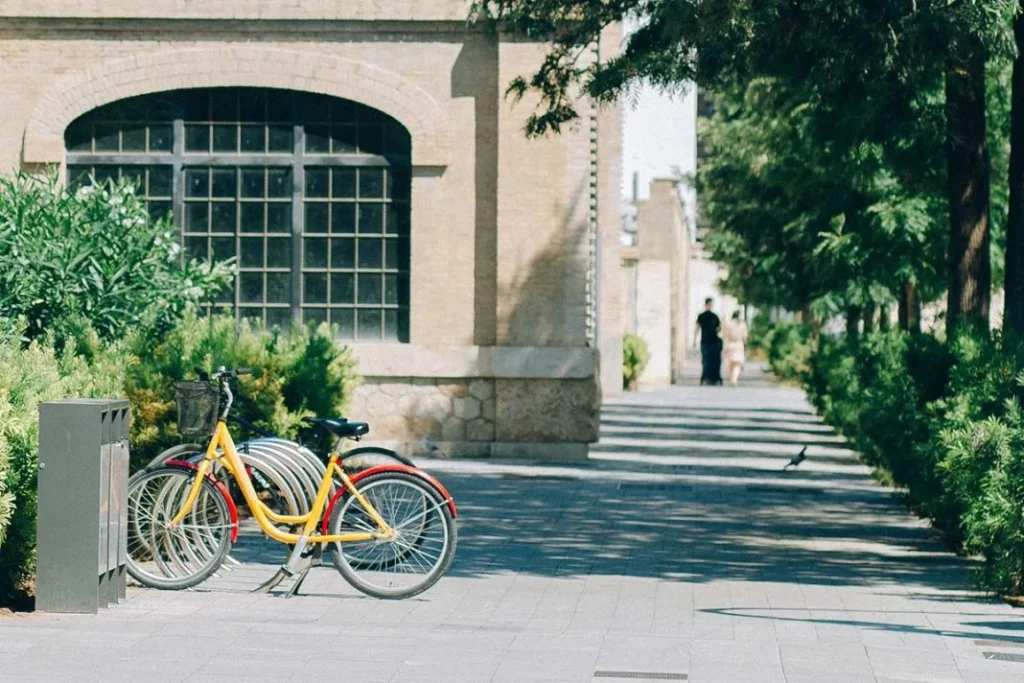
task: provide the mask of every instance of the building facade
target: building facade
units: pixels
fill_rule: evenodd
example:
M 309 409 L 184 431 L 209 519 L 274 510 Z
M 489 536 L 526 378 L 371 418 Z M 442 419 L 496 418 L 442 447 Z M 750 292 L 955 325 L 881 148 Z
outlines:
M 187 254 L 237 259 L 236 287 L 214 306 L 283 326 L 332 322 L 355 352 L 364 381 L 354 397 L 350 415 L 372 422 L 372 438 L 414 454 L 426 439 L 450 455 L 486 455 L 562 459 L 583 458 L 596 435 L 603 383 L 611 392 L 621 385 L 620 299 L 618 250 L 621 120 L 619 109 L 584 106 L 583 125 L 558 137 L 528 141 L 522 128 L 533 102 L 514 104 L 502 96 L 509 81 L 539 65 L 545 46 L 467 26 L 468 1 L 440 0 L 225 0 L 203 3 L 181 0 L 4 0 L 0 13 L 0 172 L 58 167 L 69 182 L 128 175 L 138 180 L 152 211 L 171 212 Z
M 622 262 L 625 285 L 624 321 L 627 329 L 644 339 L 650 353 L 649 361 L 639 379 L 640 387 L 657 387 L 679 382 L 693 342 L 689 319 L 697 314 L 691 303 L 691 259 L 694 242 L 692 228 L 678 178 L 651 179 L 645 199 L 638 199 L 634 204 L 635 211 L 627 231 L 629 245 L 623 248 Z

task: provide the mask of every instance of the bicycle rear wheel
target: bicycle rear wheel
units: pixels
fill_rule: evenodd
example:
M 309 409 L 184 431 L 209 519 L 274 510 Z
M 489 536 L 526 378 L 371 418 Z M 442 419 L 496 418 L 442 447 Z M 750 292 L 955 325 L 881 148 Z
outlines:
M 347 473 L 352 474 L 374 467 L 385 465 L 402 465 L 415 468 L 414 462 L 392 450 L 377 446 L 364 446 L 351 449 L 344 452 L 340 461 L 341 466 Z
M 436 489 L 413 475 L 396 472 L 383 472 L 366 477 L 357 484 L 359 492 L 368 500 L 389 526 L 397 532 L 394 539 L 336 543 L 331 546 L 332 558 L 341 575 L 355 588 L 366 594 L 383 599 L 400 599 L 414 596 L 430 588 L 446 573 L 453 559 L 457 541 L 457 529 L 446 500 Z M 358 500 L 347 492 L 337 506 L 329 524 L 330 534 L 374 531 L 376 526 Z
M 160 468 L 139 472 L 129 482 L 128 505 L 127 569 L 130 575 L 144 585 L 161 589 L 178 590 L 197 585 L 214 573 L 224 561 L 231 547 L 232 521 L 224 494 L 204 478 L 198 497 L 180 524 L 170 529 L 169 523 L 183 507 L 196 474 L 190 471 L 173 468 Z

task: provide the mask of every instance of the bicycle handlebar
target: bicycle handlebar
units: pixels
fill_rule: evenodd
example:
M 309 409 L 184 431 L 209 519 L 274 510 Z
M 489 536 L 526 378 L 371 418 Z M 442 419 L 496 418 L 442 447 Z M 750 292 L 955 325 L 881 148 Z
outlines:
M 230 379 L 252 374 L 252 368 L 239 368 L 231 370 L 226 369 L 224 366 L 220 366 L 216 372 L 210 374 L 199 368 L 194 368 L 194 370 L 201 381 L 208 382 L 219 382 L 223 399 L 220 416 L 224 420 L 228 419 L 231 407 L 234 401 L 234 397 L 229 385 L 228 380 Z
M 253 370 L 250 368 L 239 368 L 232 370 L 227 370 L 224 366 L 220 366 L 217 371 L 212 374 L 206 372 L 200 368 L 194 368 L 194 370 L 201 381 L 215 381 L 221 379 L 229 379 L 252 374 Z

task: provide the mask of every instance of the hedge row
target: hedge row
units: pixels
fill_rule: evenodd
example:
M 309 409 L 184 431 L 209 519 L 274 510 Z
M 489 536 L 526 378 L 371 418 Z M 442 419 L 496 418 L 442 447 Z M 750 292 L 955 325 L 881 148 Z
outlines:
M 977 579 L 983 588 L 1011 594 L 1024 593 L 1024 411 L 1024 343 L 966 330 L 946 344 L 929 335 L 887 331 L 850 338 L 811 338 L 806 332 L 785 335 L 793 343 L 778 346 L 771 362 L 785 368 L 801 365 L 798 373 L 815 408 L 861 453 L 864 461 L 905 493 L 908 504 L 942 530 L 953 544 L 984 560 Z

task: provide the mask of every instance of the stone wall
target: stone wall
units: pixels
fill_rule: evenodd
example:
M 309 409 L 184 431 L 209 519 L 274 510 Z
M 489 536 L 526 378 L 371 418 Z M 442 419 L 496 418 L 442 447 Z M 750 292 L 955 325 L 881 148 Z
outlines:
M 494 380 L 483 379 L 467 380 L 436 378 L 377 378 L 365 378 L 354 394 L 350 412 L 354 419 L 370 421 L 374 436 L 394 441 L 418 442 L 425 439 L 435 442 L 489 442 L 495 439 L 495 401 Z
M 598 426 L 599 392 L 596 377 L 578 380 L 519 379 L 478 378 L 474 379 L 369 377 L 354 391 L 349 412 L 352 419 L 368 421 L 371 425 L 370 443 L 387 445 L 410 457 L 431 452 L 450 457 L 473 457 L 508 456 L 554 460 L 574 460 L 586 454 L 586 445 L 597 438 Z

